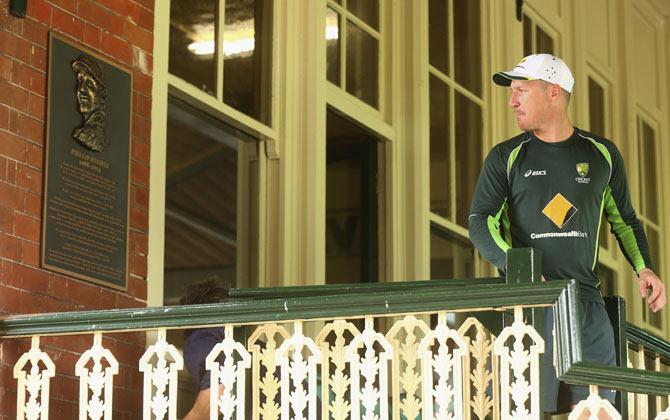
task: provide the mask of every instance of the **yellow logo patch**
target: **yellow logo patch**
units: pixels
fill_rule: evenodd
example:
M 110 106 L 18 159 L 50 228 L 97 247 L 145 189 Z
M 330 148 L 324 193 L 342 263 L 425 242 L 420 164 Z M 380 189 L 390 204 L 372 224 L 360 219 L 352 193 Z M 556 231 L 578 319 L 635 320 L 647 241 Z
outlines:
M 584 177 L 588 174 L 589 168 L 589 163 L 584 162 L 582 163 L 577 163 L 576 166 L 577 173 L 578 173 L 580 177 Z
M 577 209 L 563 196 L 559 193 L 557 193 L 541 212 L 546 216 L 560 229 L 564 226 L 577 211 Z

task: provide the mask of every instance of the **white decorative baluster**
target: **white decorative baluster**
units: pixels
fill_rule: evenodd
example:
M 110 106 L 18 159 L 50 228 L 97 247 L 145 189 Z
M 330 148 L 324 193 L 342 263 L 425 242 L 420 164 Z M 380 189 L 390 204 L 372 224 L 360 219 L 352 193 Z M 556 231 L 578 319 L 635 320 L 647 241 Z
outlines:
M 442 420 L 463 419 L 463 393 L 462 366 L 463 360 L 469 353 L 468 345 L 456 330 L 451 329 L 446 325 L 446 312 L 439 312 L 438 317 L 438 324 L 434 330 L 429 332 L 420 342 L 419 350 L 422 363 L 423 379 L 423 418 L 431 420 L 436 419 Z M 451 340 L 456 346 L 451 354 L 448 343 Z M 433 354 L 434 344 L 437 344 L 437 354 Z M 449 412 L 449 407 L 453 404 L 453 413 Z M 434 380 L 436 374 L 438 379 L 435 385 Z
M 567 420 L 575 420 L 580 419 L 588 410 L 589 414 L 588 420 L 598 420 L 599 416 L 598 414 L 601 409 L 608 414 L 612 420 L 621 420 L 621 416 L 607 399 L 603 399 L 599 396 L 598 387 L 594 385 L 590 385 L 590 396 L 585 400 L 580 401 L 570 414 Z
M 492 384 L 494 375 L 493 370 L 493 340 L 489 331 L 474 317 L 469 317 L 461 326 L 458 331 L 460 336 L 468 343 L 470 353 L 470 357 L 464 359 L 464 386 L 463 388 L 464 400 L 467 405 L 465 408 L 464 419 L 470 419 L 472 410 L 479 420 L 483 420 L 493 411 L 495 402 L 487 392 L 488 387 Z M 468 332 L 474 328 L 475 336 L 473 341 L 468 335 Z M 475 391 L 475 395 L 470 397 L 470 390 L 471 384 Z M 491 369 L 489 369 L 488 364 L 491 358 Z
M 167 413 L 169 420 L 176 420 L 177 372 L 183 368 L 183 359 L 180 353 L 174 346 L 167 343 L 165 329 L 159 329 L 157 341 L 146 350 L 139 362 L 139 370 L 144 373 L 143 419 L 147 420 L 152 419 L 164 419 Z M 155 364 L 151 361 L 155 359 Z M 169 356 L 170 360 L 165 356 Z
M 225 420 L 233 419 L 233 414 L 236 413 L 236 420 L 244 420 L 245 388 L 245 370 L 251 366 L 251 356 L 243 345 L 233 340 L 233 327 L 229 324 L 225 329 L 225 336 L 223 341 L 214 346 L 206 359 L 206 368 L 210 371 L 211 379 L 211 389 L 216 390 L 219 384 L 223 386 L 223 391 L 220 396 L 215 392 L 210 392 L 210 420 L 217 420 L 220 412 Z M 223 365 L 217 361 L 222 352 L 224 354 Z M 235 352 L 242 359 L 235 364 Z
M 305 420 L 304 411 L 307 407 L 309 420 L 316 420 L 317 396 L 317 389 L 316 385 L 317 373 L 316 366 L 321 362 L 321 352 L 312 339 L 304 336 L 302 332 L 302 322 L 296 321 L 294 325 L 294 334 L 281 345 L 277 352 L 277 363 L 281 369 L 281 420 Z M 308 358 L 304 360 L 303 353 L 307 349 L 309 352 Z M 304 381 L 307 381 L 308 389 L 304 389 Z M 293 416 L 289 415 L 292 410 Z M 292 359 L 289 361 L 289 354 Z
M 668 405 L 665 411 L 658 413 L 657 417 L 653 420 L 670 420 L 670 396 L 668 396 Z
M 47 354 L 39 349 L 39 336 L 32 336 L 32 342 L 31 349 L 20 357 L 14 367 L 13 376 L 18 379 L 17 392 L 17 420 L 26 420 L 48 419 L 49 405 L 49 390 L 50 378 L 55 377 L 55 365 Z M 29 374 L 24 370 L 30 362 L 30 369 Z M 26 391 L 28 391 L 28 401 L 26 404 Z M 44 364 L 44 369 L 40 368 L 40 363 Z
M 352 420 L 362 419 L 367 420 L 379 419 L 388 420 L 388 362 L 393 356 L 393 348 L 383 334 L 374 330 L 372 317 L 366 317 L 365 322 L 365 328 L 362 334 L 354 338 L 347 349 L 346 356 L 351 367 L 352 377 L 351 397 L 352 415 Z M 376 356 L 374 347 L 377 342 L 384 350 Z M 365 351 L 362 361 L 358 351 L 362 346 Z M 361 374 L 365 379 L 365 385 L 360 388 L 360 378 Z M 366 412 L 361 416 L 360 409 L 362 404 Z M 375 415 L 375 408 L 379 405 L 379 416 Z M 376 379 L 379 389 L 373 387 Z
M 97 420 L 103 418 L 106 420 L 111 420 L 112 416 L 113 380 L 113 376 L 118 374 L 118 362 L 109 350 L 102 347 L 102 333 L 96 332 L 94 335 L 94 341 L 93 346 L 82 354 L 75 366 L 75 373 L 80 379 L 79 410 L 79 419 L 84 420 L 88 419 Z M 103 370 L 103 358 L 110 365 Z M 90 371 L 86 366 L 92 361 L 93 365 Z M 89 390 L 92 395 L 89 400 Z
M 419 364 L 419 348 L 420 340 L 426 336 L 430 330 L 426 323 L 411 314 L 396 322 L 386 336 L 393 347 L 394 351 L 392 366 L 393 379 L 392 384 L 393 410 L 393 418 L 398 419 L 402 417 L 409 419 L 414 419 L 420 416 L 422 407 L 421 386 L 423 372 Z M 404 332 L 404 338 L 400 340 Z
M 253 407 L 252 414 L 252 419 L 275 420 L 279 419 L 280 413 L 280 408 L 277 398 L 279 392 L 280 384 L 276 376 L 277 369 L 276 358 L 278 343 L 287 339 L 290 335 L 283 326 L 276 324 L 265 324 L 257 327 L 248 340 L 248 349 L 252 355 L 252 403 Z M 260 377 L 263 371 L 264 376 Z
M 494 343 L 494 353 L 500 357 L 501 381 L 501 416 L 503 420 L 537 419 L 541 417 L 539 402 L 539 354 L 544 352 L 544 341 L 535 329 L 523 322 L 523 307 L 514 307 L 514 314 L 515 321 L 512 326 L 504 329 Z M 522 342 L 525 337 L 529 337 L 533 343 L 528 351 Z M 512 352 L 505 344 L 512 336 L 514 340 Z M 525 378 L 525 372 L 530 368 L 530 384 Z M 530 412 L 525 406 L 530 396 Z M 513 372 L 513 380 L 510 384 L 510 368 Z M 510 397 L 514 403 L 514 410 L 510 406 Z
M 322 385 L 322 419 L 344 420 L 348 418 L 351 408 L 350 403 L 345 394 L 349 387 L 351 380 L 345 373 L 346 363 L 345 355 L 346 345 L 345 332 L 349 333 L 352 338 L 360 334 L 355 325 L 345 320 L 335 320 L 334 322 L 326 324 L 316 338 L 316 343 L 322 350 Z M 329 346 L 328 337 L 331 333 L 335 335 L 334 346 Z M 331 361 L 334 366 L 334 370 L 331 375 L 330 368 Z M 331 390 L 333 394 L 332 400 L 330 396 Z

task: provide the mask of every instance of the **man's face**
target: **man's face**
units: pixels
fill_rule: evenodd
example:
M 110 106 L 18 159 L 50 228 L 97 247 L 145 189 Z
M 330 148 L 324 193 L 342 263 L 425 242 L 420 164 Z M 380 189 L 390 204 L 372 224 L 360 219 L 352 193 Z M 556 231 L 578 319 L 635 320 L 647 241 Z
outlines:
M 79 71 L 77 74 L 78 81 L 76 95 L 79 107 L 79 111 L 82 113 L 90 113 L 96 110 L 100 107 L 100 100 L 99 96 L 101 87 L 90 73 L 85 71 Z
M 549 90 L 547 84 L 541 81 L 537 80 L 528 81 L 524 80 L 513 80 L 510 85 L 510 97 L 508 103 L 515 113 L 519 128 L 524 131 L 529 131 L 539 129 L 544 122 L 546 113 L 550 104 L 550 99 Z

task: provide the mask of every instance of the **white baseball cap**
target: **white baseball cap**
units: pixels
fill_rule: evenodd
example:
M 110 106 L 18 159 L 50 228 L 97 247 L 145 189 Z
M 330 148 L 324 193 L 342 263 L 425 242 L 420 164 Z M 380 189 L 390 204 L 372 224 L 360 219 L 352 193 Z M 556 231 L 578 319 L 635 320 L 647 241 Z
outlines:
M 559 58 L 549 54 L 534 54 L 526 57 L 517 64 L 512 71 L 498 72 L 493 75 L 493 81 L 497 84 L 503 86 L 509 86 L 512 80 L 543 80 L 558 85 L 569 93 L 572 93 L 574 82 L 574 78 L 569 68 L 564 61 Z

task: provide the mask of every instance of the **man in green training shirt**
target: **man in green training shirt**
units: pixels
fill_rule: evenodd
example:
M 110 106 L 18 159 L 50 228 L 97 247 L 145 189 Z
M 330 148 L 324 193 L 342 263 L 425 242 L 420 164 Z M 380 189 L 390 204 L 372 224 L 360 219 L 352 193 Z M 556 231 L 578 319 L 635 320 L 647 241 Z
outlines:
M 515 113 L 518 124 L 523 133 L 495 146 L 485 160 L 472 200 L 470 215 L 470 238 L 481 254 L 501 271 L 505 271 L 506 251 L 513 247 L 533 247 L 543 252 L 543 279 L 578 279 L 580 287 L 584 360 L 612 366 L 615 362 L 613 334 L 598 287 L 597 267 L 599 226 L 604 213 L 624 255 L 637 273 L 640 292 L 655 313 L 666 304 L 665 288 L 662 281 L 654 274 L 645 234 L 631 204 L 623 160 L 615 145 L 610 141 L 572 126 L 567 111 L 574 81 L 571 71 L 561 59 L 548 54 L 535 54 L 525 58 L 511 71 L 494 73 L 493 80 L 496 84 L 510 87 L 509 105 Z M 559 383 L 553 366 L 552 311 L 546 310 L 546 344 L 541 373 L 550 379 L 543 386 L 543 411 L 548 412 L 564 412 L 588 396 L 588 388 Z M 601 396 L 614 402 L 614 392 L 601 389 Z

